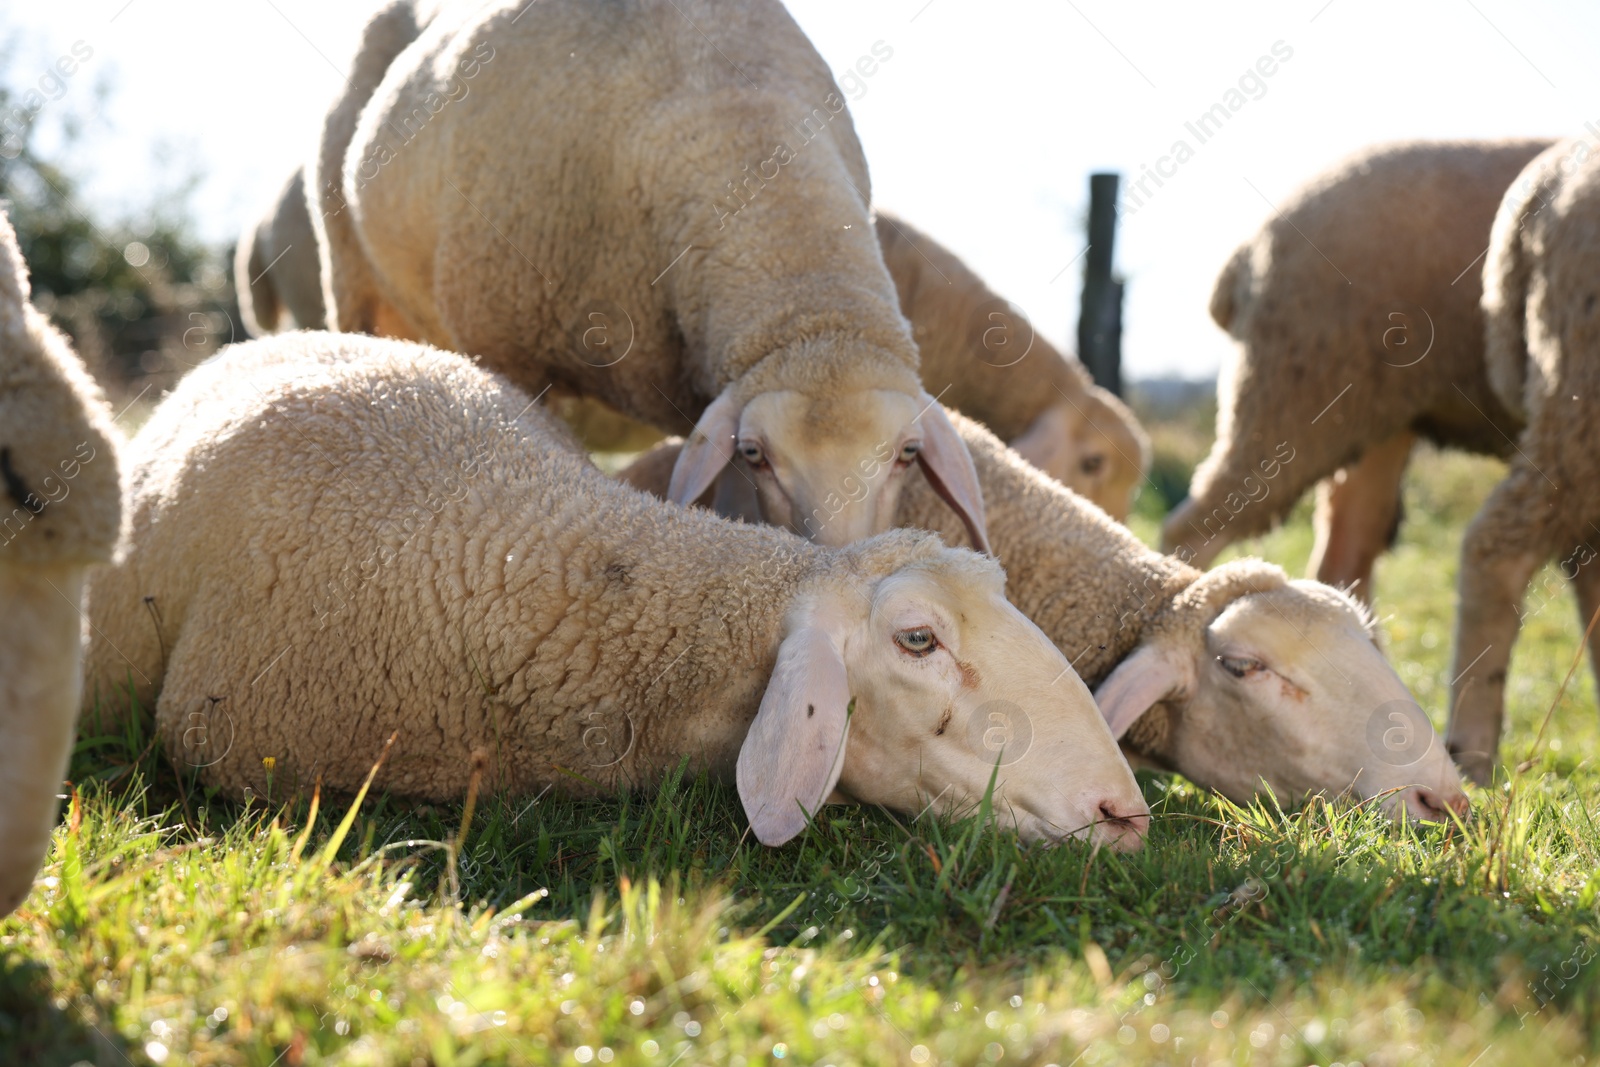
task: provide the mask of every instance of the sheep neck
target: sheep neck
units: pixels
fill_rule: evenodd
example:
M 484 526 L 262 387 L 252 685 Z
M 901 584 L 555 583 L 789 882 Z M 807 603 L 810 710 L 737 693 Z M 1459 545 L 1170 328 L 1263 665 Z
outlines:
M 696 389 L 709 399 L 752 372 L 759 381 L 743 383 L 748 394 L 771 389 L 813 386 L 830 377 L 861 377 L 863 346 L 880 351 L 875 357 L 900 387 L 917 388 L 916 353 L 878 247 L 860 176 L 854 174 L 833 135 L 821 132 L 801 146 L 798 135 L 785 141 L 787 125 L 773 122 L 774 136 L 793 151 L 785 164 L 767 166 L 763 153 L 774 151 L 765 141 L 745 167 L 731 158 L 706 162 L 706 168 L 731 169 L 733 191 L 714 190 L 721 197 L 708 214 L 694 213 L 660 235 L 663 247 L 694 249 L 663 281 L 688 350 L 712 355 L 693 368 Z M 707 197 L 695 167 L 696 182 L 679 192 L 685 203 L 699 203 Z M 788 353 L 788 358 L 768 359 L 773 353 Z M 774 119 L 788 113 L 777 107 Z M 838 343 L 806 344 L 817 339 Z

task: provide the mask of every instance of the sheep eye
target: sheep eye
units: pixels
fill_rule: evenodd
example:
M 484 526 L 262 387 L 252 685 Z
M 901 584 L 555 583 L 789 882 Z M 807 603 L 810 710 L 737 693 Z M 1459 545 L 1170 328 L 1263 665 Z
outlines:
M 927 627 L 915 627 L 895 632 L 894 639 L 897 645 L 908 654 L 919 658 L 929 654 L 938 648 L 939 644 L 931 628 Z
M 916 460 L 920 453 L 922 446 L 920 442 L 908 442 L 902 448 L 899 454 L 898 462 L 902 464 L 908 465 Z
M 746 462 L 755 467 L 761 467 L 765 462 L 764 453 L 760 445 L 755 443 L 742 443 L 739 447 L 740 453 Z
M 1244 678 L 1265 670 L 1266 666 L 1262 661 L 1253 658 L 1222 655 L 1216 658 L 1225 670 L 1236 677 Z
M 1104 465 L 1106 458 L 1102 455 L 1087 456 L 1080 460 L 1080 469 L 1083 474 L 1092 476 L 1100 472 Z

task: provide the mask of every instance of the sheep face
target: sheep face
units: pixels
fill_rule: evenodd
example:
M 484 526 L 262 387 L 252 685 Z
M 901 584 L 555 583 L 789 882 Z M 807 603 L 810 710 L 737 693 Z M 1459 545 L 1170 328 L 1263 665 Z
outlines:
M 1115 520 L 1124 523 L 1130 510 L 1133 494 L 1144 474 L 1144 453 L 1148 446 L 1135 435 L 1115 411 L 1092 393 L 1080 404 L 1065 402 L 1048 407 L 1011 446 L 1029 463 L 1102 508 Z
M 763 520 L 825 545 L 844 545 L 890 528 L 907 470 L 917 462 L 925 443 L 916 398 L 891 390 L 874 390 L 825 400 L 792 390 L 756 395 L 740 415 L 733 468 L 753 483 Z
M 964 552 L 947 552 L 934 560 L 899 570 L 866 592 L 845 588 L 823 597 L 792 620 L 776 670 L 739 760 L 739 786 L 758 838 L 769 843 L 786 840 L 805 826 L 798 807 L 813 808 L 835 788 L 848 798 L 914 814 L 930 809 L 971 812 L 994 781 L 993 811 L 1026 840 L 1057 841 L 1073 836 L 1127 851 L 1141 846 L 1149 814 L 1137 784 L 1082 682 L 1042 632 L 1005 600 L 1000 568 Z M 809 763 L 818 770 L 800 791 L 779 780 Z
M 1440 822 L 1468 810 L 1460 779 L 1436 731 L 1372 640 L 1360 611 L 1345 595 L 1318 582 L 1297 581 L 1278 589 L 1241 596 L 1217 616 L 1192 650 L 1152 643 L 1123 662 L 1096 695 L 1118 735 L 1132 706 L 1165 703 L 1168 720 L 1161 760 L 1190 778 L 1242 803 L 1264 785 L 1280 798 L 1291 799 L 1315 793 L 1352 795 L 1361 800 L 1373 799 L 1392 815 Z
M 981 494 L 970 456 L 942 408 L 925 394 L 913 395 L 890 389 L 867 389 L 841 394 L 813 395 L 793 389 L 758 393 L 742 406 L 728 393 L 710 406 L 683 449 L 674 470 L 669 497 L 679 503 L 693 502 L 727 466 L 717 510 L 767 522 L 823 545 L 839 547 L 891 528 L 908 467 L 918 463 L 941 495 L 963 519 L 975 547 L 988 551 Z M 725 497 L 729 490 L 750 500 L 749 508 L 729 504 Z

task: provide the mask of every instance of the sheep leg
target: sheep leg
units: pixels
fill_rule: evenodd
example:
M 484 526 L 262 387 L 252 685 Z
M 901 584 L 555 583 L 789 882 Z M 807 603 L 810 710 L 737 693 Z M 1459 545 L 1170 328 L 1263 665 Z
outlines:
M 1399 524 L 1401 505 L 1401 483 L 1416 436 L 1409 429 L 1365 451 L 1358 461 L 1319 483 L 1315 516 L 1315 543 L 1308 566 L 1308 575 L 1322 582 L 1352 590 L 1364 603 L 1372 604 L 1372 573 L 1377 558 L 1391 546 Z
M 1487 784 L 1492 777 L 1504 715 L 1504 689 L 1511 652 L 1520 627 L 1523 598 L 1533 574 L 1551 554 L 1547 534 L 1538 518 L 1556 513 L 1556 491 L 1537 471 L 1519 462 L 1491 495 L 1469 527 L 1463 543 L 1451 713 L 1447 734 L 1447 748 L 1465 773 L 1480 784 Z
M 1580 627 L 1586 630 L 1600 608 L 1600 561 L 1587 544 L 1580 547 L 1566 568 L 1572 575 L 1572 580 L 1578 603 Z M 1600 684 L 1600 623 L 1596 623 L 1594 629 L 1589 632 L 1588 646 L 1591 668 Z
M 0 567 L 0 599 L 9 609 L 0 620 L 0 794 L 6 798 L 0 809 L 0 917 L 12 912 L 30 892 L 34 876 L 47 851 L 56 820 L 57 798 L 70 759 L 82 684 L 82 610 L 85 568 L 79 566 L 27 565 Z

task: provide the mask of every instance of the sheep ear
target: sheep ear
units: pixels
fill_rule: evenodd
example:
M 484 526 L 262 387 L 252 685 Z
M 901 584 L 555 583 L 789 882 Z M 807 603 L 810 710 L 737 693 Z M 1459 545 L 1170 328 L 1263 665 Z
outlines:
M 1114 738 L 1120 740 L 1130 727 L 1156 703 L 1188 696 L 1194 685 L 1194 673 L 1191 661 L 1178 650 L 1158 644 L 1149 644 L 1136 649 L 1103 681 L 1095 694 L 1095 700 Z
M 725 390 L 705 411 L 682 447 L 672 473 L 668 494 L 669 501 L 685 505 L 691 504 L 701 497 L 732 458 L 740 413 L 730 392 Z
M 965 444 L 942 407 L 924 392 L 923 399 L 927 406 L 920 418 L 923 438 L 919 462 L 930 484 L 961 518 L 974 547 L 981 552 L 990 553 L 982 495 L 975 467 Z
M 852 705 L 843 657 L 831 635 L 812 623 L 795 630 L 782 642 L 774 671 L 737 759 L 736 778 L 738 790 L 753 832 L 764 845 L 780 846 L 804 830 L 809 816 L 822 806 L 837 784 L 842 770 Z
M 1050 471 L 1070 449 L 1070 433 L 1066 414 L 1059 405 L 1048 408 L 1018 437 L 1009 443 L 1010 447 L 1037 469 Z

